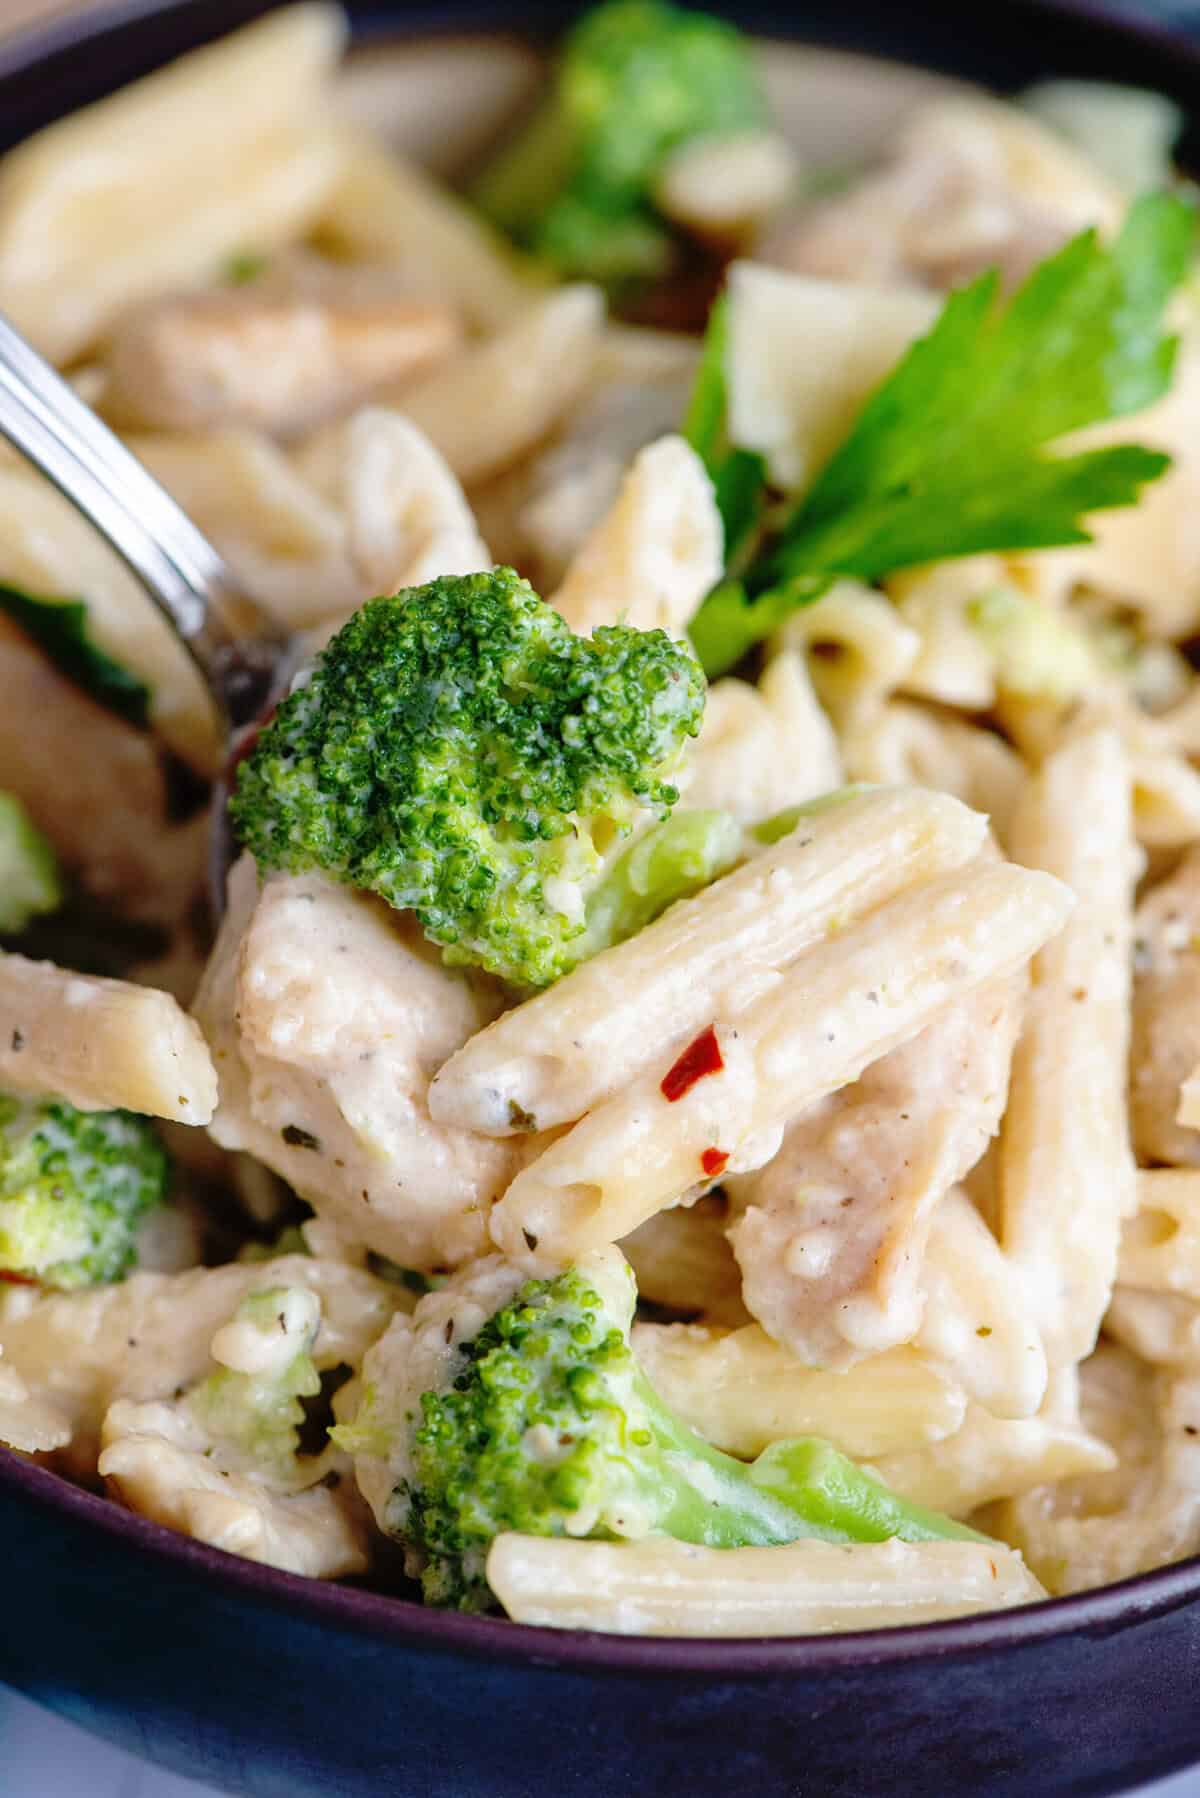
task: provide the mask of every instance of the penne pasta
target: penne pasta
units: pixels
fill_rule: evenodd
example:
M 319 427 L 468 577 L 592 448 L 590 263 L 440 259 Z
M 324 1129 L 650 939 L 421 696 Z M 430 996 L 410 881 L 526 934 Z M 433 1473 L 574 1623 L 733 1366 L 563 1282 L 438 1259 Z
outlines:
M 1114 1290 L 1105 1321 L 1105 1334 L 1148 1363 L 1164 1367 L 1185 1368 L 1200 1364 L 1200 1303 L 1182 1294 L 1143 1290 L 1118 1284 Z
M 305 478 L 283 449 L 259 432 L 232 426 L 213 431 L 171 435 L 138 435 L 129 439 L 129 446 L 211 540 L 248 591 L 286 628 L 299 630 L 347 615 L 364 597 L 361 578 L 350 561 L 344 517 Z
M 1026 1024 L 1015 1054 L 1000 1151 L 1001 1242 L 1024 1278 L 1052 1369 L 1082 1358 L 1094 1344 L 1115 1278 L 1121 1223 L 1137 1203 L 1125 1105 L 1129 1028 L 1133 855 L 1127 764 L 1116 734 L 1104 730 L 1074 737 L 1049 759 L 1021 801 L 1010 832 L 1015 858 L 1057 875 L 1079 900 L 1065 931 L 1036 958 Z
M 1200 1123 L 1188 1090 L 1200 1053 L 1200 853 L 1193 848 L 1166 879 L 1151 886 L 1137 907 L 1134 923 L 1134 970 L 1131 1025 L 1129 1108 L 1134 1147 L 1142 1161 L 1187 1166 L 1200 1162 Z
M 960 1381 L 969 1397 L 1000 1419 L 1033 1417 L 1042 1403 L 1047 1383 L 1046 1355 L 1023 1288 L 1022 1274 L 1006 1256 L 987 1225 L 961 1189 L 949 1192 L 937 1208 L 926 1245 L 922 1276 L 924 1311 L 913 1346 Z
M 837 794 L 801 818 L 793 831 L 693 899 L 676 905 L 635 938 L 594 958 L 472 1039 L 440 1069 L 430 1087 L 430 1109 L 437 1119 L 457 1118 L 484 1132 L 509 1133 L 530 1117 L 543 1129 L 573 1120 L 606 1099 L 676 1045 L 682 1046 L 715 1015 L 744 1005 L 806 949 L 914 883 L 967 862 L 984 841 L 985 821 L 943 797 L 904 790 Z
M 770 658 L 757 686 L 736 678 L 722 679 L 709 688 L 700 735 L 691 747 L 676 780 L 689 808 L 727 810 L 748 823 L 758 823 L 796 804 L 837 790 L 844 782 L 836 735 L 816 696 L 802 655 L 786 648 Z
M 618 1245 L 634 1271 L 640 1298 L 690 1319 L 702 1318 L 706 1325 L 737 1327 L 750 1321 L 742 1300 L 740 1272 L 725 1234 L 726 1210 L 718 1195 L 705 1196 L 690 1206 L 676 1207 L 655 1214 Z
M 912 1348 L 899 1348 L 871 1358 L 844 1374 L 807 1367 L 754 1323 L 728 1331 L 701 1324 L 637 1324 L 632 1335 L 634 1354 L 654 1389 L 685 1422 L 721 1450 L 751 1460 L 775 1439 L 808 1435 L 823 1436 L 851 1458 L 872 1458 L 951 1437 L 962 1424 L 967 1402 L 952 1373 Z
M 465 348 L 441 368 L 419 380 L 405 384 L 392 401 L 424 433 L 465 485 L 488 479 L 533 449 L 573 405 L 588 384 L 604 318 L 604 299 L 597 288 L 577 285 L 561 288 L 532 305 L 492 337 Z M 488 395 L 488 430 L 479 430 L 479 395 Z
M 1036 1601 L 1046 1594 L 1016 1552 L 995 1543 L 960 1541 L 844 1545 L 810 1540 L 771 1548 L 707 1549 L 656 1537 L 614 1544 L 503 1534 L 494 1541 L 487 1561 L 487 1579 L 513 1620 L 556 1628 L 601 1629 L 615 1633 L 666 1636 L 751 1637 L 824 1633 L 918 1623 Z
M 339 8 L 308 0 L 242 30 L 47 128 L 6 157 L 0 173 L 0 307 L 51 360 L 68 362 L 93 345 L 123 309 L 151 294 L 216 275 L 223 261 L 249 245 L 262 252 L 289 241 L 317 216 L 337 177 L 343 151 L 328 114 L 330 81 L 346 30 Z
M 918 652 L 921 640 L 883 596 L 854 581 L 839 581 L 813 605 L 797 611 L 779 634 L 779 643 L 806 655 L 814 688 L 837 729 L 849 734 L 873 717 L 903 681 Z
M 959 1430 L 935 1442 L 876 1458 L 870 1470 L 904 1497 L 959 1518 L 967 1518 L 986 1505 L 1078 1476 L 1107 1474 L 1118 1464 L 1115 1453 L 1102 1438 L 1090 1432 L 1080 1420 L 1073 1373 L 1065 1379 L 1060 1375 L 1037 1416 L 998 1418 L 979 1403 L 969 1405 Z
M 542 281 L 468 206 L 437 184 L 416 163 L 397 157 L 370 139 L 350 132 L 339 138 L 337 175 L 322 196 L 322 208 L 312 227 L 317 243 L 338 258 L 393 269 L 413 297 L 449 306 L 479 331 L 499 331 L 516 320 L 537 298 Z
M 31 1095 L 53 1094 L 84 1110 L 125 1109 L 193 1125 L 207 1124 L 213 1117 L 217 1096 L 216 1073 L 200 1030 L 169 994 L 123 981 L 87 976 L 15 954 L 0 955 L 0 1086 Z
M 999 843 L 1006 847 L 1010 823 L 1027 772 L 1019 756 L 995 733 L 908 701 L 892 699 L 879 708 L 864 724 L 847 732 L 843 747 L 846 777 L 851 780 L 889 785 L 916 785 L 952 793 L 973 809 L 985 814 Z
M 588 635 L 598 626 L 623 622 L 639 629 L 659 628 L 678 636 L 722 571 L 722 527 L 711 482 L 698 455 L 681 437 L 669 435 L 648 446 L 635 457 L 613 506 L 592 530 L 569 565 L 551 602 L 575 632 Z
M 1180 1169 L 1141 1170 L 1137 1176 L 1137 1211 L 1124 1222 L 1117 1276 L 1121 1285 L 1152 1293 L 1178 1294 L 1200 1302 L 1200 1172 Z
M 652 1213 L 711 1181 L 718 1170 L 741 1171 L 770 1159 L 784 1125 L 813 1102 L 855 1079 L 866 1065 L 913 1037 L 945 1006 L 984 982 L 1017 971 L 1064 922 L 1072 901 L 1054 878 L 1003 865 L 970 868 L 914 888 L 807 954 L 756 999 L 716 1022 L 720 1071 L 697 1080 L 675 1100 L 668 1097 L 671 1063 L 640 1077 L 577 1124 L 516 1177 L 490 1216 L 493 1241 L 514 1259 L 564 1259 L 626 1235 Z
M 1083 1365 L 1081 1379 L 1085 1417 L 1115 1451 L 1113 1470 L 1037 1488 L 999 1507 L 998 1522 L 1051 1592 L 1068 1593 L 1119 1580 L 1200 1552 L 1200 1380 L 1195 1371 L 1150 1373 L 1129 1361 L 1123 1350 L 1108 1348 Z
M 439 576 L 477 572 L 493 565 L 463 490 L 437 450 L 408 419 L 393 409 L 371 405 L 311 439 L 293 459 L 300 473 L 344 517 L 347 553 L 363 598 L 421 584 Z

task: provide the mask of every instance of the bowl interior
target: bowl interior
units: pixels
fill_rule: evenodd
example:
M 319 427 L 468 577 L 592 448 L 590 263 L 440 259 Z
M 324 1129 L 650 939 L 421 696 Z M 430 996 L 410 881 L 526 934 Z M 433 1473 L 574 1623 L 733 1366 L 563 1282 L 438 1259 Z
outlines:
M 1158 89 L 1183 104 L 1188 122 L 1182 157 L 1200 162 L 1200 47 L 1082 0 L 999 0 L 965 27 L 960 0 L 927 0 L 897 8 L 893 0 L 808 0 L 793 12 L 751 4 L 719 7 L 764 36 L 767 78 L 778 119 L 804 155 L 814 163 L 842 164 L 871 155 L 903 115 L 935 93 L 981 84 L 1003 92 L 1047 76 L 1097 77 Z M 185 1539 L 0 1448 L 0 1488 L 36 1510 L 93 1528 L 139 1553 L 275 1607 L 298 1609 L 331 1625 L 393 1638 L 434 1637 L 451 1649 L 502 1659 L 654 1670 L 769 1671 L 802 1661 L 810 1668 L 988 1648 L 1034 1634 L 1097 1629 L 1172 1609 L 1200 1596 L 1200 1557 L 1091 1593 L 1010 1613 L 884 1631 L 772 1641 L 669 1641 L 561 1632 L 427 1611 L 408 1601 L 277 1572 Z M 451 0 L 405 7 L 400 0 L 367 0 L 349 7 L 357 34 L 346 87 L 349 106 L 408 153 L 447 173 L 500 124 L 536 80 L 537 58 L 527 46 L 545 43 L 577 9 L 530 0 L 515 13 L 483 0 Z M 81 18 L 66 15 L 0 44 L 0 150 L 55 119 L 270 9 L 267 0 L 112 0 Z M 447 139 L 444 101 L 470 83 L 472 130 Z

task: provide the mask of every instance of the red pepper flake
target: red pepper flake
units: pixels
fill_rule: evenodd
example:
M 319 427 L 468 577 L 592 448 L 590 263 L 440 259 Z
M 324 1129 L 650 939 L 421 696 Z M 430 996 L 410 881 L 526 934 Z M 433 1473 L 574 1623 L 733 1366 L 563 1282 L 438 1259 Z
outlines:
M 714 1028 L 710 1026 L 683 1051 L 661 1082 L 661 1089 L 668 1102 L 677 1102 L 703 1077 L 719 1072 L 725 1067 Z
M 729 1159 L 729 1153 L 716 1147 L 710 1147 L 701 1152 L 700 1163 L 705 1174 L 710 1177 L 716 1177 L 724 1171 Z

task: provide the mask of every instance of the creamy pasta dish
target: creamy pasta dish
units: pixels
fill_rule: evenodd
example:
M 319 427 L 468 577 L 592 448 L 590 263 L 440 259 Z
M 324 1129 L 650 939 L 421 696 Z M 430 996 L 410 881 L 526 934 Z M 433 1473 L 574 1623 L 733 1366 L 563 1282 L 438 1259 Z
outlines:
M 15 452 L 0 463 L 0 1442 L 159 1524 L 279 1569 L 544 1625 L 666 1635 L 785 1635 L 927 1621 L 1077 1592 L 1200 1552 L 1200 317 L 1194 196 L 1171 162 L 1175 111 L 1153 94 L 1061 81 L 1009 100 L 881 64 L 858 142 L 811 111 L 854 113 L 867 64 L 767 43 L 662 0 L 604 0 L 546 60 L 515 43 L 414 43 L 343 60 L 345 21 L 329 4 L 293 5 L 44 130 L 0 160 L 0 307 L 174 495 L 304 657 L 280 705 L 231 745 L 199 674 L 128 570 Z M 205 902 L 212 784 L 227 773 L 235 854 L 218 918 Z

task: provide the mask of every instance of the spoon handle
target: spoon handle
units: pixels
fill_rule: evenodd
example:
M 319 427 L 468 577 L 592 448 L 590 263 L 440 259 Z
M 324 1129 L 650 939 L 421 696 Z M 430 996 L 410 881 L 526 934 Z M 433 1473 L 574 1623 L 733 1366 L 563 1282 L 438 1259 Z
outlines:
M 126 564 L 188 649 L 230 725 L 239 725 L 257 715 L 285 646 L 275 626 L 240 592 L 223 559 L 163 488 L 13 327 L 0 314 L 0 435 L 37 466 L 107 541 Z

